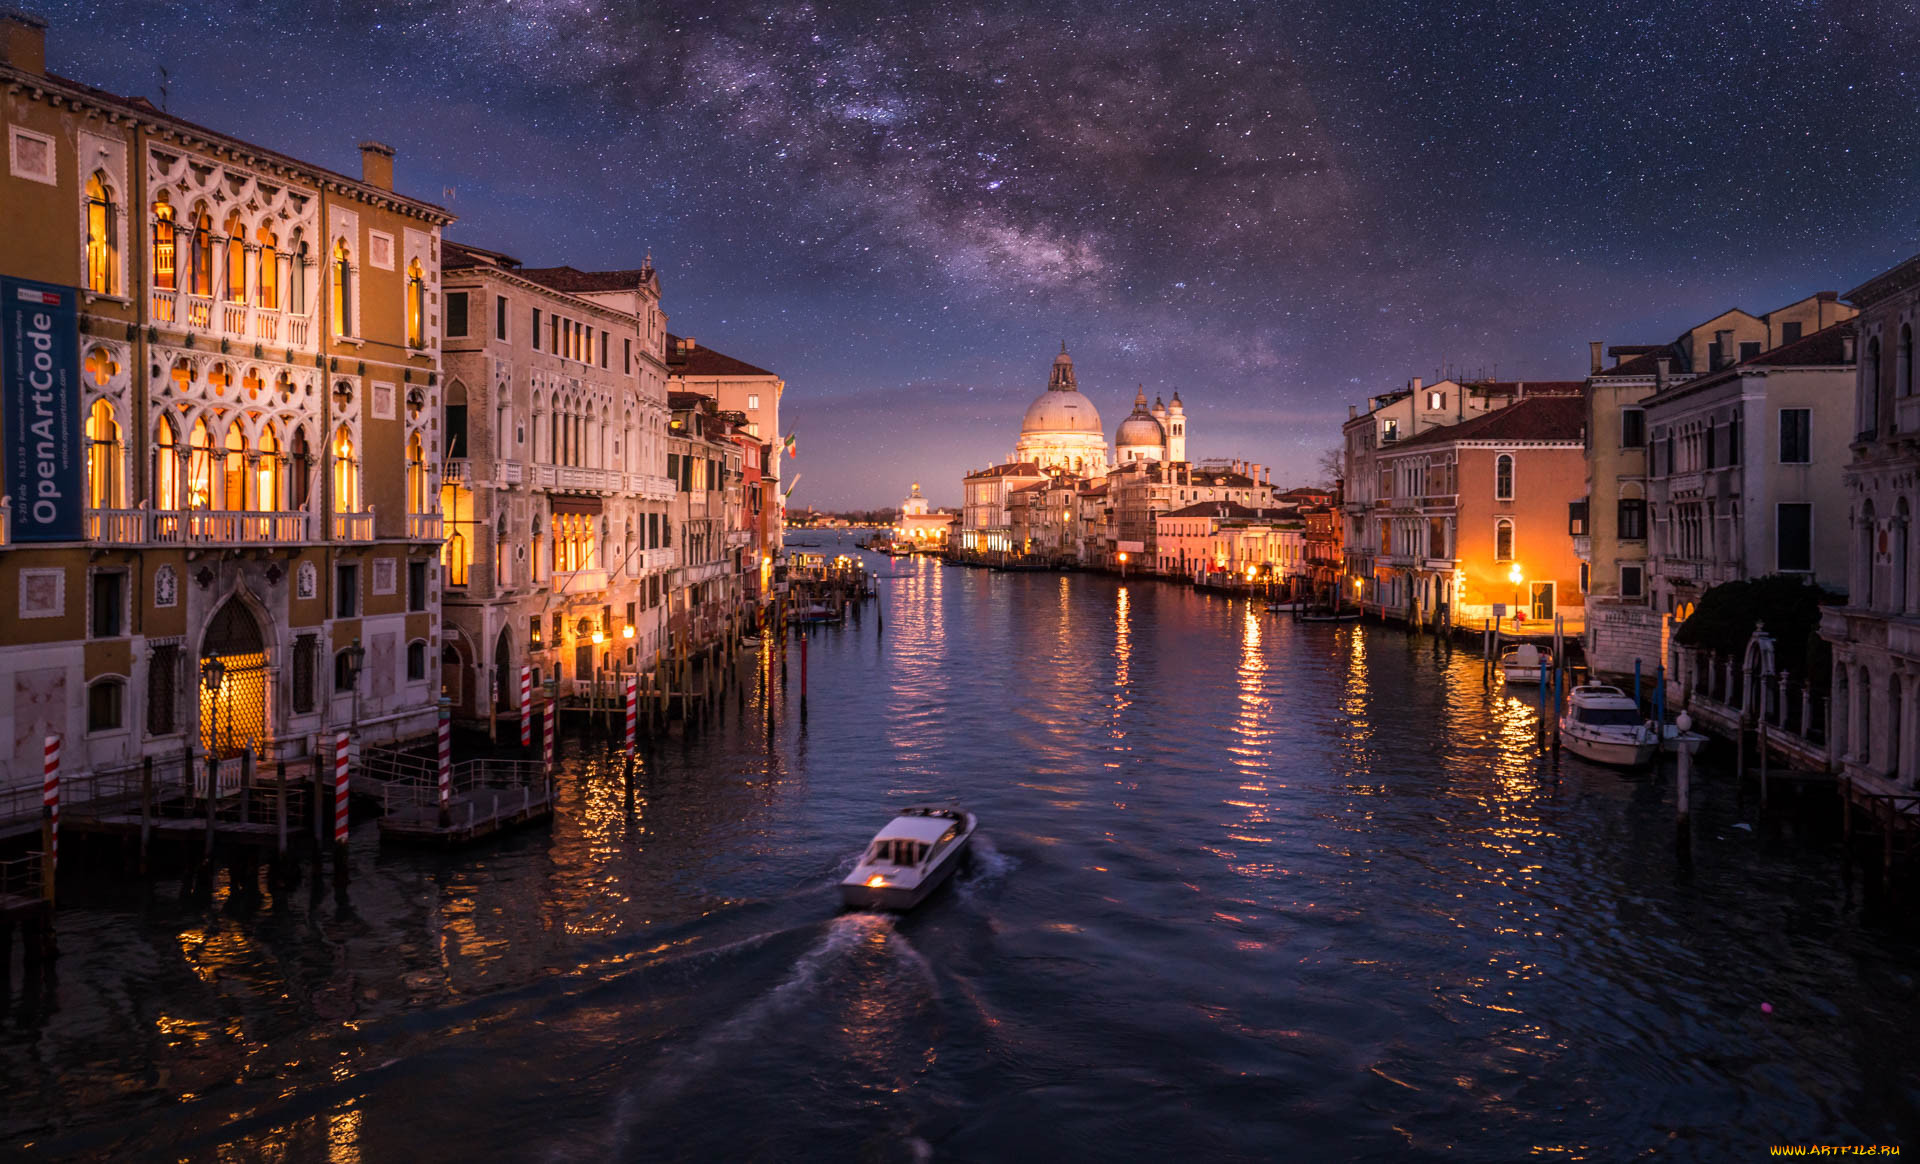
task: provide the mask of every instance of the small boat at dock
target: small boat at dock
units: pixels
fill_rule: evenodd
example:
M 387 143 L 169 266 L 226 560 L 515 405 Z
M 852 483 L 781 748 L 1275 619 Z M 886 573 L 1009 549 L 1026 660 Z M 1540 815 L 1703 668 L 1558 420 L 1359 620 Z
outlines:
M 1498 663 L 1504 682 L 1511 684 L 1538 684 L 1543 670 L 1551 674 L 1553 667 L 1552 654 L 1531 644 L 1521 644 L 1502 653 Z
M 1348 610 L 1332 610 L 1324 609 L 1298 612 L 1297 616 L 1300 622 L 1329 623 L 1351 622 L 1360 620 L 1362 614 L 1358 609 Z
M 854 868 L 840 883 L 842 901 L 850 907 L 906 910 L 919 904 L 950 877 L 968 850 L 977 823 L 974 814 L 951 808 L 922 806 L 903 809 L 878 832 Z
M 1652 721 L 1645 718 L 1635 701 L 1618 688 L 1604 685 L 1581 685 L 1572 689 L 1568 709 L 1559 722 L 1561 744 L 1574 754 L 1590 761 L 1621 767 L 1634 768 L 1644 766 L 1653 759 L 1661 744 L 1661 736 Z

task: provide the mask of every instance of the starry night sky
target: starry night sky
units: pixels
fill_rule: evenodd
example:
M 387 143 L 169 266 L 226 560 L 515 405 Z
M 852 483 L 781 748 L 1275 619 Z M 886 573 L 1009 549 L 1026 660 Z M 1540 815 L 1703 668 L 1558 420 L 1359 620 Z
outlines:
M 354 175 L 364 137 L 396 146 L 398 186 L 461 215 L 449 237 L 511 252 L 531 265 L 632 266 L 652 248 L 675 332 L 782 373 L 803 476 L 792 505 L 891 505 L 918 478 L 937 503 L 958 504 L 960 473 L 1005 457 L 1063 339 L 1111 435 L 1141 382 L 1150 396 L 1180 390 L 1190 415 L 1190 455 L 1244 457 L 1273 465 L 1282 485 L 1309 479 L 1351 401 L 1445 369 L 1513 378 L 1579 378 L 1589 341 L 1654 343 L 1729 305 L 1764 311 L 1818 289 L 1843 290 L 1920 249 L 1920 77 L 1910 59 L 1920 15 L 1889 0 L 1486 1 L 1331 0 L 1321 3 L 656 4 L 589 0 L 257 0 L 181 5 L 145 0 L 40 0 L 55 72 L 157 102 L 163 64 L 173 113 Z

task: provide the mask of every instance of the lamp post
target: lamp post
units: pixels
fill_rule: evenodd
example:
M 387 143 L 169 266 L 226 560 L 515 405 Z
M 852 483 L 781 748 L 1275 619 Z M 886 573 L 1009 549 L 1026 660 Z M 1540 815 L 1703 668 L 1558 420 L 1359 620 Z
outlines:
M 357 727 L 360 717 L 360 699 L 358 685 L 358 677 L 362 670 L 366 652 L 357 636 L 351 640 L 349 647 L 342 652 L 347 668 L 349 682 L 353 695 L 353 722 Z
M 601 704 L 600 691 L 600 655 L 599 648 L 605 641 L 605 632 L 597 624 L 591 633 L 591 641 L 594 646 L 593 657 L 594 669 L 591 688 L 592 694 L 591 699 L 594 704 Z
M 1508 578 L 1514 588 L 1514 615 L 1517 628 L 1523 620 L 1521 616 L 1521 588 L 1524 577 L 1521 565 L 1517 561 L 1512 564 L 1508 574 Z
M 218 763 L 218 722 L 219 700 L 224 683 L 225 664 L 218 656 L 207 654 L 201 658 L 201 675 L 203 686 L 210 697 L 211 719 L 209 726 L 207 752 L 207 775 L 206 796 L 211 801 L 217 793 Z
M 1120 574 L 1123 581 L 1126 575 L 1126 565 L 1128 558 L 1127 552 L 1121 551 L 1117 555 L 1120 568 Z

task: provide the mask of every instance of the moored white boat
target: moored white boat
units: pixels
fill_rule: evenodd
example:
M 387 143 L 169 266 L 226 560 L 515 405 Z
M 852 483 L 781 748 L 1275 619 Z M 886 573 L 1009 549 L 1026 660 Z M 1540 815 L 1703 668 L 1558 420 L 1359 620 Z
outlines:
M 1505 683 L 1538 684 L 1543 668 L 1551 674 L 1553 662 L 1550 652 L 1541 650 L 1532 644 L 1521 644 L 1502 653 L 1498 662 Z
M 1563 746 L 1576 755 L 1595 762 L 1624 767 L 1639 767 L 1651 762 L 1659 748 L 1661 737 L 1650 720 L 1645 719 L 1635 701 L 1618 688 L 1604 685 L 1581 685 L 1572 690 L 1568 707 L 1560 722 L 1560 739 Z
M 966 853 L 977 823 L 973 814 L 956 809 L 937 807 L 907 807 L 880 829 L 855 867 L 840 883 L 842 899 L 849 906 L 898 910 L 910 909 L 922 901 L 950 877 Z

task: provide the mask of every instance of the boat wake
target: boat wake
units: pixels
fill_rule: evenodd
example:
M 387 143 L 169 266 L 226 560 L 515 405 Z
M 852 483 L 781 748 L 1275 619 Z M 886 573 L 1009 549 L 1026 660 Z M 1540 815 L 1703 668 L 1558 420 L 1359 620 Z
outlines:
M 833 1008 L 832 997 L 844 990 L 846 980 L 872 977 L 876 959 L 882 963 L 879 976 L 923 1000 L 934 998 L 938 987 L 932 965 L 896 928 L 890 915 L 862 912 L 834 917 L 819 940 L 795 958 L 787 973 L 775 985 L 685 1047 L 668 1051 L 647 1068 L 647 1079 L 620 1092 L 614 1100 L 604 1143 L 554 1151 L 549 1160 L 628 1158 L 643 1147 L 632 1138 L 695 1086 L 752 1059 L 771 1033 L 815 1012 Z
M 969 898 L 999 886 L 1019 864 L 1017 860 L 1001 851 L 984 835 L 976 834 L 971 846 L 969 865 L 955 880 L 954 885 L 960 894 Z

